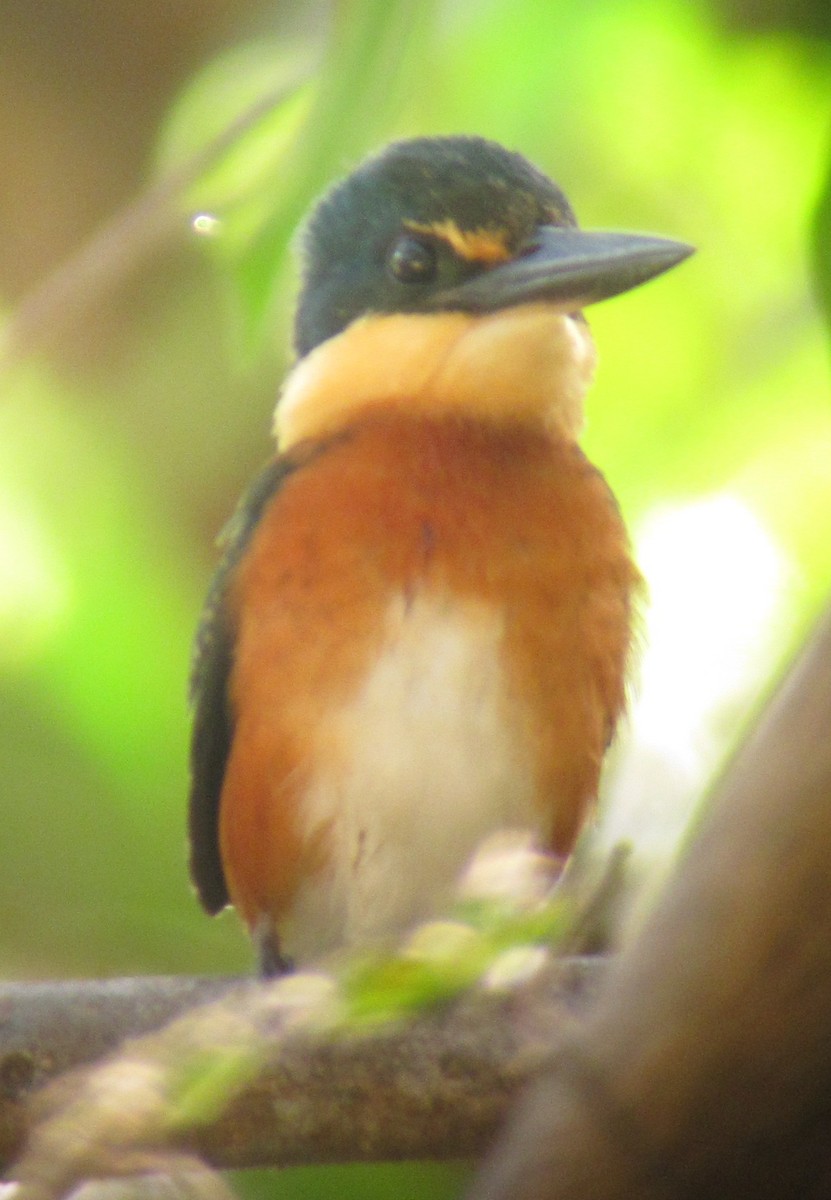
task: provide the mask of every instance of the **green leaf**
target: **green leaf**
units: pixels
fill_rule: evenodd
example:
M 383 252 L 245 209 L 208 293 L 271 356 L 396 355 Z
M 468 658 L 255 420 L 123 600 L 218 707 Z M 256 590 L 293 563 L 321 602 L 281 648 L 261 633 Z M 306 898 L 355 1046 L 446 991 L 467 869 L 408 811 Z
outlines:
M 341 0 L 337 7 L 315 95 L 303 127 L 281 165 L 280 180 L 274 180 L 271 215 L 236 265 L 235 278 L 243 313 L 243 347 L 248 354 L 257 353 L 267 335 L 283 283 L 282 268 L 287 247 L 312 198 L 373 145 L 384 140 L 402 99 L 416 78 L 415 68 L 427 58 L 427 36 L 432 25 L 433 3 L 414 4 L 406 0 L 394 4 L 383 0 Z
M 308 111 L 310 99 L 311 52 L 307 45 L 262 40 L 230 49 L 207 66 L 185 89 L 165 121 L 157 153 L 157 170 L 165 177 L 183 170 L 194 178 L 185 185 L 183 200 L 190 212 L 207 214 L 216 219 L 210 244 L 225 260 L 237 261 L 266 222 L 274 206 L 275 181 L 280 175 L 282 164 Z

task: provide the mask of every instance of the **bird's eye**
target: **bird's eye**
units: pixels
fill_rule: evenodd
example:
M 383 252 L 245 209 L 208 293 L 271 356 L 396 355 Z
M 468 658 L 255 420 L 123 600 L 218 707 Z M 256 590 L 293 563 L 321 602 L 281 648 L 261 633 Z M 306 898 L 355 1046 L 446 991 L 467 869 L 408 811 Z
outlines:
M 437 257 L 436 250 L 430 243 L 409 235 L 404 235 L 395 242 L 388 256 L 387 265 L 394 278 L 403 283 L 427 283 L 435 278 L 437 270 Z

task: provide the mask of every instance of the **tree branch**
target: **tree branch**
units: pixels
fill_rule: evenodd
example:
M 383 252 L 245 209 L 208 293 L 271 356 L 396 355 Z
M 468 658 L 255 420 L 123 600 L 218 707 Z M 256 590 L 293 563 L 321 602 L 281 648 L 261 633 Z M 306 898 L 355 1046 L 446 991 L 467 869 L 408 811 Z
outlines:
M 229 980 L 126 980 L 109 984 L 17 986 L 0 992 L 6 1096 L 0 1108 L 3 1161 L 7 1166 L 28 1132 L 31 1141 L 14 1177 L 24 1180 L 30 1197 L 59 1195 L 80 1180 L 122 1171 L 125 1164 L 173 1142 L 183 1152 L 196 1151 L 213 1165 L 232 1167 L 465 1155 L 483 1151 L 518 1091 L 549 1057 L 551 1028 L 563 1023 L 591 990 L 603 966 L 595 960 L 559 960 L 531 982 L 507 993 L 477 991 L 434 1015 L 347 1037 L 325 1028 L 293 1027 L 296 1013 L 275 1001 L 275 985 L 237 981 L 230 996 L 183 1015 L 160 1031 L 124 1044 L 118 1056 L 90 1072 L 71 1072 L 42 1092 L 35 1085 L 111 1045 L 127 1030 L 137 1031 L 233 986 Z M 219 1102 L 215 1119 L 193 1118 L 180 1086 L 194 1065 L 221 1048 L 227 1062 L 243 1062 L 253 1048 L 254 1058 L 229 1108 Z M 170 1138 L 170 1111 L 178 1105 L 183 1112 Z M 273 1049 L 263 1062 L 263 1045 Z
M 225 994 L 235 981 L 215 978 L 147 977 L 143 978 L 76 982 L 0 984 L 0 1169 L 8 1165 L 22 1144 L 29 1123 L 29 1099 L 34 1092 L 69 1069 L 92 1062 L 115 1050 L 125 1037 L 134 1037 L 158 1028 L 183 1012 Z

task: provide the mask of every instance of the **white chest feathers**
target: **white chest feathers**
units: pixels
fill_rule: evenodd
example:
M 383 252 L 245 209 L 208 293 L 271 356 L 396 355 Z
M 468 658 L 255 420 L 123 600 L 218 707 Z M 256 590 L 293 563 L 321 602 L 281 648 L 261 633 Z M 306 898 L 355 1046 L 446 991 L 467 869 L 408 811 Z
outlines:
M 499 829 L 534 829 L 542 820 L 535 811 L 533 770 L 516 728 L 522 727 L 509 703 L 501 660 L 503 634 L 501 616 L 483 604 L 421 595 L 409 601 L 397 596 L 387 611 L 380 655 L 352 697 L 330 717 L 322 730 L 325 766 L 313 781 L 305 798 L 304 822 L 309 838 L 323 838 L 328 862 L 301 890 L 280 940 L 287 953 L 303 961 L 342 943 L 353 943 L 404 930 L 417 921 L 447 911 L 458 876 L 483 838 Z

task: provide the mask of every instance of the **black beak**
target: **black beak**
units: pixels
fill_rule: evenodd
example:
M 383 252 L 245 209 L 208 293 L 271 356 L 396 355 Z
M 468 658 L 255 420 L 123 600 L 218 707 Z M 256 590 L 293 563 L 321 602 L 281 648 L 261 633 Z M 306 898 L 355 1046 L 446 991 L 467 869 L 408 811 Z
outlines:
M 539 228 L 528 248 L 513 259 L 483 271 L 459 285 L 435 294 L 436 307 L 473 312 L 487 312 L 536 301 L 553 302 L 574 310 L 629 290 L 669 269 L 693 253 L 693 246 L 662 238 L 634 234 L 587 231 L 569 227 L 544 226 Z

